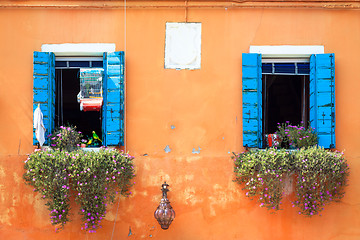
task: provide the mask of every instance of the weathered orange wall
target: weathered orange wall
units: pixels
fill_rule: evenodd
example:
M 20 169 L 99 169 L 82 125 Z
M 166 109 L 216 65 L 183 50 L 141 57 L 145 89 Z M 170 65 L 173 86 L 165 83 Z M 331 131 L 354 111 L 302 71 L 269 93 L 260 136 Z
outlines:
M 286 9 L 189 9 L 187 13 L 188 22 L 202 22 L 201 70 L 174 70 L 164 69 L 165 22 L 185 22 L 185 11 L 181 9 L 128 9 L 126 13 L 126 45 L 125 47 L 124 9 L 48 9 L 2 8 L 0 14 L 0 239 L 180 239 L 234 239 L 271 240 L 330 239 L 335 240 L 360 239 L 360 181 L 358 177 L 360 170 L 360 108 L 356 105 L 360 100 L 359 54 L 360 50 L 360 11 L 339 10 Z M 75 205 L 73 219 L 61 233 L 54 233 L 44 203 L 22 180 L 23 164 L 27 154 L 32 152 L 32 51 L 41 51 L 41 45 L 57 43 L 116 43 L 116 50 L 125 51 L 127 79 L 126 112 L 127 116 L 126 131 L 127 149 L 135 158 L 137 175 L 132 197 L 121 200 L 111 207 L 101 230 L 94 234 L 88 234 L 80 231 L 81 224 Z M 241 54 L 248 51 L 250 45 L 325 45 L 325 52 L 335 53 L 336 71 L 336 141 L 338 150 L 344 150 L 350 166 L 351 174 L 345 197 L 341 202 L 327 206 L 321 217 L 307 218 L 297 214 L 297 210 L 291 207 L 289 198 L 284 199 L 284 210 L 275 214 L 271 214 L 246 197 L 239 186 L 233 182 L 233 162 L 230 157 L 232 152 L 242 152 L 242 133 Z M 170 185 L 169 197 L 177 216 L 168 231 L 162 231 L 153 216 L 161 196 L 160 187 L 165 179 Z M 167 153 L 163 150 L 168 144 L 172 152 Z M 200 148 L 200 154 L 192 153 L 193 148 Z M 128 236 L 130 227 L 132 235 Z

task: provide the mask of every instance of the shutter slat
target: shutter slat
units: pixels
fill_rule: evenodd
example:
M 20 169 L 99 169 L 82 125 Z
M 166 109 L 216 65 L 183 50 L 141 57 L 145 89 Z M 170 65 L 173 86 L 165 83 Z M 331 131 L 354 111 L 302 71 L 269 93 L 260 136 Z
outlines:
M 104 79 L 104 93 L 103 100 L 104 98 L 103 115 L 103 121 L 102 125 L 103 129 L 103 139 L 106 146 L 120 146 L 124 145 L 124 116 L 123 112 L 124 106 L 124 75 L 124 52 L 115 52 L 113 53 L 104 53 L 104 70 L 105 74 Z
M 43 122 L 46 129 L 45 138 L 45 144 L 48 144 L 48 140 L 47 136 L 52 132 L 54 128 L 55 114 L 55 55 L 50 52 L 34 52 L 33 59 L 33 113 L 40 103 L 40 108 L 43 114 Z M 38 142 L 35 136 L 35 130 L 33 127 L 33 145 L 37 144 Z
M 242 88 L 243 110 L 243 146 L 252 147 L 262 147 L 262 71 L 261 54 L 246 53 L 242 53 Z
M 315 129 L 318 134 L 319 140 L 319 146 L 326 148 L 335 148 L 335 69 L 334 54 L 319 54 L 310 56 L 310 124 Z

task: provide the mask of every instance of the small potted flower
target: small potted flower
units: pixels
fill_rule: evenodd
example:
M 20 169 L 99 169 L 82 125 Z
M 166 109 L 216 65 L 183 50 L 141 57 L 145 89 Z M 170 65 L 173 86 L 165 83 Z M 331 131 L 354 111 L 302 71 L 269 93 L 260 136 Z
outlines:
M 81 146 L 80 144 L 81 148 L 85 148 L 86 147 L 86 143 L 89 142 L 85 139 L 82 139 L 81 142 Z

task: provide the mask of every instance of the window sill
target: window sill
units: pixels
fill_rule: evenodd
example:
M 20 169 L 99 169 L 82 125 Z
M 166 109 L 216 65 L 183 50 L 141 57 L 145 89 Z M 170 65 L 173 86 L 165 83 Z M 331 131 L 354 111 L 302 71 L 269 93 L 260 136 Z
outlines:
M 81 150 L 86 152 L 90 151 L 99 152 L 99 149 L 100 151 L 101 147 L 87 147 L 85 148 L 80 148 Z M 42 145 L 41 150 L 46 151 L 50 151 L 52 150 L 50 146 L 43 146 Z M 112 148 L 116 148 L 114 147 L 106 147 L 112 149 Z
M 273 148 L 273 149 L 278 151 L 283 149 L 287 151 L 288 152 L 292 152 L 299 151 L 299 148 L 292 149 L 278 148 Z M 249 150 L 254 151 L 264 151 L 269 149 L 271 148 L 258 148 L 248 147 Z
M 85 148 L 79 148 L 83 151 L 86 152 L 91 151 L 95 152 L 99 152 L 100 148 L 101 147 L 87 147 Z

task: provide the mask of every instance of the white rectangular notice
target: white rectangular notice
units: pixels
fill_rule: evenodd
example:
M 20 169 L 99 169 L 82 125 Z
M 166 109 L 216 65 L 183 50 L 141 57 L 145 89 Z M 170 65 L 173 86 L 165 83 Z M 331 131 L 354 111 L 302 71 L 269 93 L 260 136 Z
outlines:
M 170 69 L 200 69 L 201 63 L 201 23 L 172 23 L 168 22 L 166 25 L 165 53 L 165 68 Z

